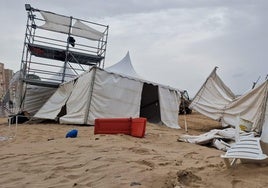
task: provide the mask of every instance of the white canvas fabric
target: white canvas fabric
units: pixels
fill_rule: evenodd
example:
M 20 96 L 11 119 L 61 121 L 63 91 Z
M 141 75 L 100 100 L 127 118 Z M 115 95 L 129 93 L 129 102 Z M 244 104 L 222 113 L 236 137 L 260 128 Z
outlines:
M 62 16 L 54 13 L 42 11 L 40 11 L 40 13 L 44 19 L 46 23 L 38 27 L 48 30 L 67 34 L 70 32 L 73 35 L 92 40 L 100 40 L 104 35 L 103 33 L 94 29 L 78 20 L 74 19 L 71 20 L 71 17 Z
M 104 35 L 103 33 L 92 28 L 87 25 L 84 24 L 78 20 L 77 20 L 73 26 L 72 28 L 72 32 L 71 32 L 72 34 L 77 36 L 82 37 L 93 40 L 100 40 Z
M 236 120 L 237 117 L 247 120 L 253 123 L 252 130 L 259 132 L 261 131 L 263 121 L 264 117 L 266 104 L 267 94 L 267 81 L 250 91 L 233 101 L 224 108 L 224 112 L 222 118 L 222 123 L 225 125 L 230 125 L 235 126 L 237 121 Z
M 125 117 L 127 118 L 132 117 L 134 118 L 139 117 L 140 109 L 141 94 L 142 90 L 143 83 L 126 77 L 123 77 L 117 74 L 112 74 L 102 70 L 98 70 L 96 73 L 95 80 L 93 88 L 91 104 L 89 110 L 88 123 L 93 125 L 96 118 L 116 118 Z
M 70 20 L 71 22 L 70 17 L 67 17 L 63 16 L 48 12 L 42 11 L 40 11 L 40 13 L 44 19 L 46 23 L 41 26 L 39 26 L 39 27 L 47 30 L 59 32 L 68 34 L 69 32 Z
M 74 87 L 74 81 L 74 80 L 61 85 L 57 90 L 42 107 L 34 116 L 34 118 L 49 119 L 51 119 L 56 120 L 57 116 L 65 104 L 71 93 Z
M 268 143 L 268 96 L 266 96 L 266 105 L 265 109 L 266 108 L 264 116 L 265 117 L 264 120 L 262 129 L 261 140 L 266 143 Z
M 171 128 L 180 128 L 178 125 L 178 116 L 179 108 L 178 104 L 180 104 L 180 97 L 178 96 L 178 92 L 174 90 L 171 90 L 160 87 L 158 87 L 159 93 L 160 108 L 161 120 L 164 124 Z
M 25 95 L 22 111 L 26 111 L 27 112 L 32 116 L 37 112 L 50 97 L 56 90 L 55 88 L 51 88 L 43 87 L 39 86 L 27 85 L 27 89 Z
M 233 95 L 230 91 L 228 87 L 226 87 L 217 75 L 215 69 L 205 83 L 199 91 L 193 100 L 190 106 L 193 109 L 211 118 L 216 120 L 220 120 L 224 127 L 229 125 L 236 126 L 238 117 L 249 121 L 253 123 L 252 130 L 259 132 L 261 132 L 263 126 L 265 121 L 265 114 L 267 106 L 268 84 L 267 80 L 263 83 L 257 87 L 243 95 L 237 98 L 233 98 Z
M 11 96 L 7 99 L 11 101 L 12 101 L 13 107 L 14 108 L 10 109 L 13 113 L 17 113 L 20 111 L 24 111 L 28 112 L 31 116 L 35 114 L 51 95 L 53 94 L 56 89 L 54 88 L 48 88 L 39 86 L 29 85 L 22 84 L 20 80 L 21 75 L 21 71 L 17 71 L 12 78 L 10 82 L 9 89 L 9 90 L 14 89 L 15 89 L 15 94 Z M 8 91 L 8 96 L 10 95 Z M 22 101 L 23 105 L 21 106 Z M 26 88 L 27 86 L 27 90 L 26 92 Z
M 131 117 L 139 117 L 140 102 L 142 86 L 142 83 L 137 81 L 133 80 L 114 74 L 109 73 L 103 70 L 97 68 L 92 70 L 88 73 L 83 75 L 79 78 L 67 103 L 67 114 L 60 118 L 60 123 L 73 124 L 94 124 L 94 120 L 97 118 L 102 118 Z
M 21 71 L 17 71 L 13 76 L 9 82 L 9 85 L 8 90 L 2 98 L 2 101 L 6 108 L 13 112 L 14 113 L 18 113 L 19 111 L 21 100 L 21 91 L 23 86 L 22 85 L 20 81 Z M 9 106 L 9 101 L 12 101 L 13 106 Z M 14 91 L 16 92 L 13 92 Z
M 130 56 L 128 51 L 124 58 L 117 63 L 107 68 L 104 69 L 110 72 L 117 73 L 123 75 L 130 76 L 134 78 L 141 78 L 136 72 L 134 69 L 132 64 L 131 61 Z
M 234 142 L 235 138 L 236 130 L 233 128 L 227 128 L 222 130 L 218 129 L 213 129 L 208 132 L 198 135 L 191 135 L 185 134 L 187 135 L 181 135 L 179 138 L 180 141 L 191 143 L 199 144 L 203 145 L 213 141 L 213 139 L 220 139 L 225 138 L 223 139 L 233 140 Z
M 66 104 L 66 108 L 67 114 L 60 118 L 60 123 L 71 124 L 86 124 L 87 120 L 87 115 L 91 97 L 92 93 L 92 86 L 94 82 L 94 80 L 93 80 L 96 69 L 90 69 L 92 70 L 80 76 L 76 82 L 73 89 L 72 93 L 69 98 Z
M 27 111 L 31 116 L 34 116 L 47 101 L 54 93 L 57 89 L 56 88 L 52 88 L 39 86 L 31 85 L 27 85 L 27 88 L 24 101 L 23 102 L 23 111 Z M 68 64 L 67 65 L 66 74 L 70 75 L 68 76 L 70 77 L 66 77 L 65 80 L 68 81 L 70 80 L 72 76 L 75 77 L 75 73 L 71 70 Z M 61 80 L 61 78 L 63 71 L 63 67 L 60 71 L 59 69 L 58 75 L 54 75 L 50 77 L 50 79 Z M 52 103 L 56 102 L 55 99 L 52 99 Z M 45 108 L 46 113 L 50 113 L 47 111 L 49 110 Z M 45 115 L 41 116 L 43 117 L 47 116 Z M 45 119 L 49 119 L 51 118 L 47 118 Z M 41 115 L 41 113 L 38 114 Z
M 206 81 L 196 95 L 192 101 L 189 107 L 215 120 L 219 120 L 222 116 L 222 111 L 227 104 L 234 100 L 235 96 L 229 88 L 227 87 L 216 73 L 216 67 L 209 76 Z
M 9 87 L 11 87 L 14 83 L 15 85 L 17 81 L 18 82 L 21 75 L 21 71 L 17 71 L 12 77 L 10 81 L 9 82 Z

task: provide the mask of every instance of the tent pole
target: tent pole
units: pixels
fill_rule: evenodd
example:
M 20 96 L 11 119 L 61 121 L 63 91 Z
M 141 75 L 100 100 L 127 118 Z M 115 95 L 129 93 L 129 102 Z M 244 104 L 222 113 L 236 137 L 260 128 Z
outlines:
M 69 42 L 70 35 L 72 24 L 73 17 L 71 15 L 70 20 L 69 28 L 67 41 L 65 54 L 65 58 L 63 70 L 61 83 L 63 83 L 65 80 L 66 67 L 69 60 L 68 61 L 69 53 L 69 48 L 70 40 Z
M 235 128 L 235 141 L 236 143 L 240 141 L 240 112 L 239 115 L 237 117 L 237 122 Z
M 186 107 L 184 98 L 182 94 L 181 95 L 181 101 L 183 109 L 184 123 L 185 132 L 188 133 L 188 128 L 186 118 Z
M 264 98 L 264 102 L 262 108 L 261 112 L 262 111 L 263 112 L 260 117 L 260 119 L 258 123 L 257 127 L 260 127 L 259 130 L 260 128 L 259 133 L 260 131 L 262 136 L 263 135 L 262 130 L 263 130 L 265 125 L 263 124 L 267 123 L 266 124 L 268 123 L 266 122 L 265 121 L 267 113 L 266 115 L 267 110 L 268 111 L 267 107 L 268 107 L 267 105 L 268 101 L 268 81 L 267 79 L 268 75 L 267 73 L 266 80 L 266 84 Z
M 91 87 L 89 93 L 89 97 L 88 95 L 89 100 L 87 104 L 86 111 L 85 115 L 84 124 L 87 124 L 87 122 L 89 114 L 90 107 L 92 99 L 93 91 L 93 86 L 94 88 L 96 73 L 97 69 L 95 66 L 92 68 L 94 72 L 93 71 L 92 79 L 90 87 Z

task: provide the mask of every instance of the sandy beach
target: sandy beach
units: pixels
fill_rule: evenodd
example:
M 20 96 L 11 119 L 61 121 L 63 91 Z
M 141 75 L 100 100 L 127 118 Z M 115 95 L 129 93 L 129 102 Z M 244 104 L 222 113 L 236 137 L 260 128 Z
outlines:
M 83 187 L 112 188 L 125 187 L 144 188 L 148 187 L 161 188 L 170 188 L 174 187 L 179 188 L 187 187 L 236 188 L 240 187 L 247 188 L 268 187 L 268 182 L 267 178 L 268 170 L 268 166 L 255 164 L 245 164 L 238 162 L 235 168 L 227 169 L 223 161 L 219 156 L 225 152 L 210 147 L 181 142 L 176 141 L 180 135 L 185 134 L 184 125 L 184 116 L 180 116 L 180 125 L 182 129 L 178 130 L 149 123 L 147 123 L 145 138 L 138 138 L 125 135 L 94 135 L 94 126 L 88 126 L 62 125 L 56 124 L 23 124 L 18 126 L 16 137 L 5 141 L 0 141 L 1 150 L 0 151 L 0 187 L 6 188 L 17 187 L 33 188 L 40 187 Z M 219 123 L 209 119 L 197 113 L 186 116 L 188 127 L 188 134 L 197 135 L 208 131 L 214 128 L 220 128 Z M 2 118 L 0 122 L 0 136 L 6 136 L 10 134 L 7 124 L 7 119 Z M 72 129 L 78 129 L 78 138 L 65 138 L 66 133 Z

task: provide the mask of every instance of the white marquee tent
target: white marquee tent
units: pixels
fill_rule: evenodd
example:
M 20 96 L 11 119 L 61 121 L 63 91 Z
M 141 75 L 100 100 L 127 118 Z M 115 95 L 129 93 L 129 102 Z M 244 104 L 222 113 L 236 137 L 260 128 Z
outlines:
M 142 79 L 141 76 L 138 75 L 134 69 L 132 65 L 129 53 L 128 51 L 127 53 L 123 59 L 117 63 L 107 68 L 105 68 L 105 70 L 110 72 L 117 73 L 121 75 L 130 76 L 130 77 Z
M 267 142 L 268 140 L 268 80 L 261 84 L 257 87 L 249 91 L 240 97 L 236 97 L 226 85 L 222 81 L 216 73 L 216 67 L 209 76 L 206 81 L 201 88 L 197 93 L 190 105 L 190 109 L 191 108 L 215 120 L 219 120 L 224 127 L 229 125 L 236 126 L 238 118 L 241 118 L 249 121 L 253 123 L 252 130 L 259 132 L 267 132 L 267 134 L 261 134 L 267 136 Z
M 94 119 L 99 118 L 136 117 L 146 117 L 148 121 L 158 123 L 160 122 L 171 128 L 180 128 L 178 124 L 178 115 L 180 99 L 180 92 L 176 89 L 151 82 L 143 80 L 137 77 L 137 74 L 127 75 L 127 72 L 135 72 L 133 68 L 128 54 L 120 62 L 112 67 L 105 70 L 96 67 L 92 67 L 89 71 L 83 74 L 77 78 L 61 85 L 57 90 L 35 115 L 34 118 L 50 119 L 59 120 L 60 123 L 67 124 L 94 124 Z M 124 72 L 125 74 L 118 72 L 120 68 L 114 68 L 116 67 L 124 67 L 126 71 Z M 131 67 L 123 65 L 126 61 Z

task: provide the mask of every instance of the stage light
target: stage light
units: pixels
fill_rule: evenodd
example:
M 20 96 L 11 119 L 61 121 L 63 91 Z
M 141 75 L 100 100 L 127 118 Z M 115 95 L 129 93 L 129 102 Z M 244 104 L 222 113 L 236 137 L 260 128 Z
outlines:
M 25 4 L 25 7 L 26 11 L 31 11 L 31 9 L 32 9 L 30 4 Z

